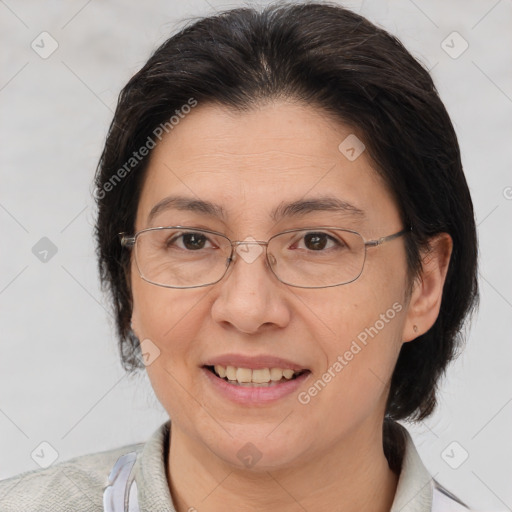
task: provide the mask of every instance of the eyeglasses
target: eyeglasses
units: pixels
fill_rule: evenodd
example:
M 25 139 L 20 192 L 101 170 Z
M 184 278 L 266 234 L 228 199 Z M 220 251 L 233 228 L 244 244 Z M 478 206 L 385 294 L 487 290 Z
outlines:
M 355 231 L 333 227 L 320 227 L 291 229 L 272 236 L 267 242 L 250 239 L 243 241 L 232 241 L 222 233 L 209 230 L 183 226 L 146 228 L 129 237 L 126 233 L 119 233 L 122 246 L 134 250 L 136 266 L 142 279 L 155 285 L 171 288 L 192 288 L 213 285 L 224 277 L 236 253 L 248 263 L 252 263 L 263 251 L 263 245 L 268 266 L 279 281 L 290 286 L 302 288 L 323 288 L 343 285 L 355 281 L 363 271 L 367 248 L 376 247 L 401 236 L 411 230 L 405 229 L 391 235 L 368 241 Z

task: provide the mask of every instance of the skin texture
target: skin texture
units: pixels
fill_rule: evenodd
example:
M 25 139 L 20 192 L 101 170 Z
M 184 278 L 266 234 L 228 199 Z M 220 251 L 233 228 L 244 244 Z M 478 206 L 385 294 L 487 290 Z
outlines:
M 184 290 L 159 287 L 142 280 L 133 261 L 131 271 L 133 302 L 132 326 L 140 341 L 149 338 L 160 349 L 160 355 L 147 369 L 154 391 L 172 420 L 171 446 L 168 456 L 168 481 L 177 510 L 221 511 L 229 503 L 238 510 L 305 510 L 384 511 L 391 507 L 398 478 L 389 468 L 382 449 L 382 425 L 390 378 L 402 343 L 412 341 L 431 327 L 438 314 L 451 247 L 449 235 L 439 235 L 425 259 L 423 272 L 409 294 L 403 237 L 368 250 L 364 270 L 358 280 L 346 285 L 320 289 L 293 288 L 277 281 L 261 256 L 251 263 L 236 258 L 224 279 L 212 286 Z M 250 112 L 238 113 L 216 105 L 200 104 L 168 134 L 152 153 L 137 212 L 136 229 L 181 224 L 221 231 L 233 240 L 265 240 L 285 229 L 327 225 L 355 229 L 368 241 L 400 231 L 403 227 L 395 202 L 365 152 L 352 163 L 337 148 L 352 130 L 310 106 L 283 101 L 263 105 Z M 313 372 L 299 391 L 304 391 L 344 354 L 362 331 L 371 326 L 397 302 L 402 308 L 308 405 L 299 403 L 296 392 L 270 404 L 255 406 L 235 404 L 213 390 L 200 368 L 207 360 L 223 354 L 270 355 L 293 360 Z M 333 195 L 365 211 L 364 218 L 331 212 L 316 212 L 276 223 L 268 213 L 281 203 L 324 195 Z M 147 216 L 153 206 L 172 193 L 214 202 L 224 207 L 227 217 L 223 220 L 195 213 L 175 210 L 163 211 L 148 224 Z M 263 457 L 249 470 L 236 455 L 250 441 Z

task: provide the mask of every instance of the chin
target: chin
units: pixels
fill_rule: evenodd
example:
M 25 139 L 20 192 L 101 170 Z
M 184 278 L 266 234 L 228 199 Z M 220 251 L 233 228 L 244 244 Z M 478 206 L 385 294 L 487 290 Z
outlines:
M 233 437 L 226 433 L 221 438 L 208 436 L 203 441 L 213 453 L 227 464 L 240 470 L 249 470 L 255 472 L 263 472 L 292 467 L 296 464 L 297 458 L 310 446 L 310 441 L 306 443 L 302 439 L 311 439 L 315 437 L 305 432 L 291 432 L 287 429 L 279 432 L 279 427 L 267 423 L 260 425 L 230 425 L 227 429 Z

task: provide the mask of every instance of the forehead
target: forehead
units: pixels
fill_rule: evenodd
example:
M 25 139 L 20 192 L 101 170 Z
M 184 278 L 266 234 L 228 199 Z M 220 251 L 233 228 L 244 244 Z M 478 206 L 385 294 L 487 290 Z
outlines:
M 396 208 L 386 187 L 364 150 L 356 159 L 348 158 L 344 152 L 347 140 L 353 144 L 358 142 L 351 128 L 331 119 L 317 109 L 301 104 L 282 102 L 265 105 L 249 112 L 236 112 L 225 107 L 209 104 L 199 105 L 176 125 L 153 150 L 144 182 L 137 215 L 137 229 L 147 227 L 148 218 L 169 208 L 179 209 L 179 202 L 165 199 L 178 196 L 196 202 L 197 214 L 216 216 L 220 222 L 227 223 L 251 219 L 255 222 L 275 222 L 277 216 L 288 214 L 301 208 L 299 204 L 329 198 L 347 214 L 351 211 L 360 220 L 371 221 L 372 217 L 396 215 Z M 214 208 L 202 208 L 207 202 Z

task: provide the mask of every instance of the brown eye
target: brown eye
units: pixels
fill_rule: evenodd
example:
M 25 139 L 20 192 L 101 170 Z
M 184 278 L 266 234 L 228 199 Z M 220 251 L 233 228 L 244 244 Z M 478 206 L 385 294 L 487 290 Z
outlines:
M 323 233 L 308 233 L 304 238 L 306 247 L 311 250 L 320 250 L 324 249 L 327 244 L 327 235 Z
M 210 242 L 208 238 L 201 233 L 195 232 L 191 232 L 187 233 L 182 233 L 169 238 L 166 244 L 167 248 L 175 247 L 189 251 L 197 251 L 203 249 L 208 242 Z
M 195 250 L 203 248 L 207 240 L 206 236 L 196 233 L 189 233 L 182 235 L 183 243 L 186 248 L 190 250 Z
M 317 252 L 322 251 L 327 248 L 331 248 L 334 246 L 341 246 L 342 244 L 338 240 L 324 232 L 312 232 L 306 233 L 303 237 L 304 245 L 308 250 Z

